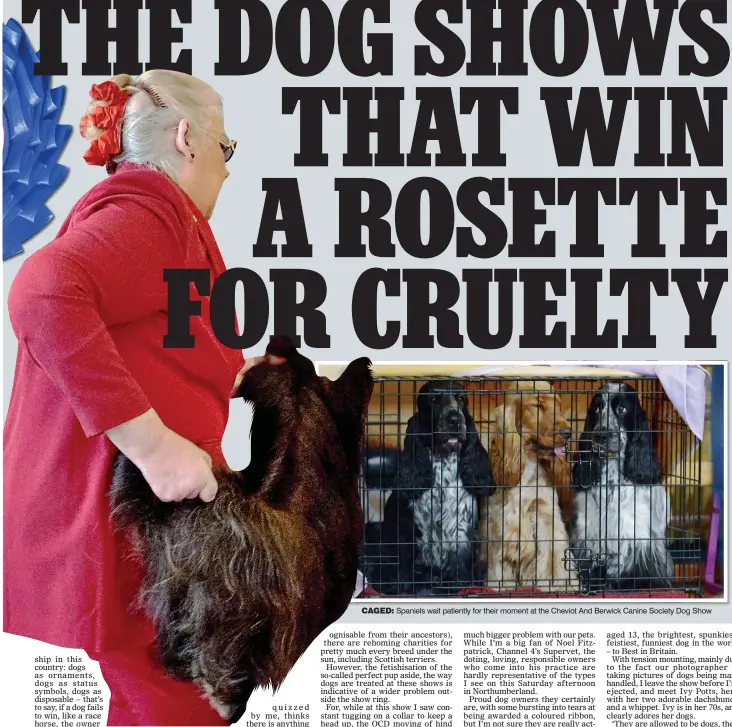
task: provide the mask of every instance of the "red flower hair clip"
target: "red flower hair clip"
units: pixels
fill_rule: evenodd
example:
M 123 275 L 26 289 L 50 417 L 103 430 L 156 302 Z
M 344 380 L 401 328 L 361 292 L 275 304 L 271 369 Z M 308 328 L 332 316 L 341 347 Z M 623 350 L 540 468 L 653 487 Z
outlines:
M 93 100 L 90 104 L 90 111 L 80 121 L 79 128 L 81 135 L 87 140 L 91 142 L 89 148 L 84 154 L 83 158 L 88 164 L 102 166 L 107 164 L 121 152 L 121 121 L 130 94 L 112 81 L 107 81 L 101 84 L 94 84 L 90 91 L 90 95 Z

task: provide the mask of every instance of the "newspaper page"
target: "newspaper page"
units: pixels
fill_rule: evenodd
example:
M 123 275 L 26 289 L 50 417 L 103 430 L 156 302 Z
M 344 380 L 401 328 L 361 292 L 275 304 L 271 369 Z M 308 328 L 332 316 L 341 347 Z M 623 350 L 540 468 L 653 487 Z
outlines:
M 265 727 L 732 727 L 732 611 L 729 604 L 727 469 L 729 333 L 730 20 L 727 0 L 7 0 L 3 7 L 3 382 L 4 386 L 2 724 L 34 727 L 234 724 Z

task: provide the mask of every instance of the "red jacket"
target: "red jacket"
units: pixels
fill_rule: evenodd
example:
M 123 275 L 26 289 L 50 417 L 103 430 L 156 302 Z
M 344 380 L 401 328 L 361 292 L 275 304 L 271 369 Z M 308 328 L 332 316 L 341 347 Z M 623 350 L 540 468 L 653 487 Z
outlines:
M 146 620 L 129 612 L 141 576 L 126 554 L 128 548 L 109 522 L 108 492 L 115 449 L 103 432 L 154 408 L 166 425 L 222 461 L 221 444 L 229 412 L 229 392 L 243 360 L 241 351 L 226 348 L 212 335 L 206 298 L 202 302 L 202 316 L 190 318 L 194 349 L 163 349 L 162 339 L 167 330 L 167 286 L 162 279 L 164 268 L 210 268 L 213 279 L 224 271 L 224 264 L 209 225 L 186 194 L 163 174 L 126 164 L 80 199 L 62 226 L 56 239 L 29 257 L 20 268 L 9 293 L 9 316 L 19 344 L 14 383 L 4 430 L 4 631 L 64 646 L 100 652 L 124 645 L 148 628 Z

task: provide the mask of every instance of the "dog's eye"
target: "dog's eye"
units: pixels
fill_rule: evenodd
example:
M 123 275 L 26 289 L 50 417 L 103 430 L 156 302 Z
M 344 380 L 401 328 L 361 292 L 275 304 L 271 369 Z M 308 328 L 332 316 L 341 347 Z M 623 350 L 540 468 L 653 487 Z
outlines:
M 619 405 L 617 409 L 617 413 L 621 415 L 625 414 L 627 411 L 627 410 L 623 405 Z

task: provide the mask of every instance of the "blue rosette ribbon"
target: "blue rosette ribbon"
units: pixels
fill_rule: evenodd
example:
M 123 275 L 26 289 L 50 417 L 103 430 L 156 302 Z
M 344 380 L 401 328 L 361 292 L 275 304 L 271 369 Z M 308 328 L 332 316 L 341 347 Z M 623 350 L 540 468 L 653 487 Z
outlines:
M 57 163 L 72 131 L 72 126 L 58 124 L 65 96 L 65 87 L 61 86 L 51 89 L 50 77 L 35 75 L 34 65 L 39 59 L 18 21 L 11 19 L 3 27 L 3 88 L 2 93 L 4 144 L 3 153 L 3 261 L 22 253 L 22 245 L 46 226 L 54 217 L 45 203 L 64 181 L 69 169 Z

